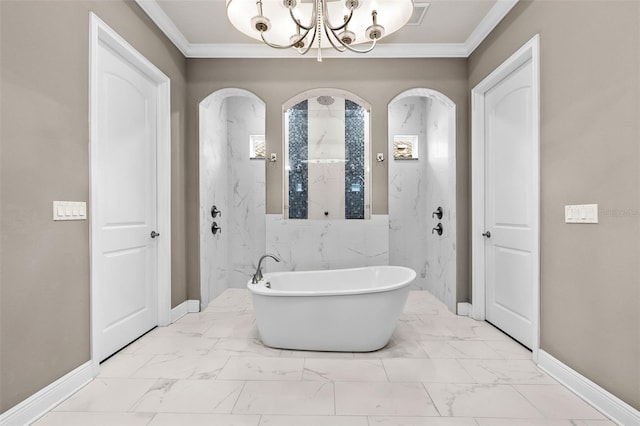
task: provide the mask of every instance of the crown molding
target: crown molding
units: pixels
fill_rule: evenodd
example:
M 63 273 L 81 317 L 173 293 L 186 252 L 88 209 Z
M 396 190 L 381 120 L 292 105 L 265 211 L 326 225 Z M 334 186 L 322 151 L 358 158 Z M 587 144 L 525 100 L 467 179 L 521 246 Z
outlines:
M 466 44 L 459 44 L 380 44 L 372 51 L 365 55 L 352 52 L 341 53 L 333 50 L 323 50 L 322 58 L 464 58 L 468 57 Z M 304 56 L 291 49 L 284 50 L 267 48 L 261 44 L 190 44 L 188 50 L 189 54 L 184 56 L 191 58 L 298 58 L 316 59 L 316 51 L 311 51 Z
M 158 27 L 181 52 L 186 57 L 190 57 L 189 52 L 193 45 L 189 42 L 183 34 L 155 0 L 135 0 L 136 2 Z
M 513 7 L 517 4 L 518 0 L 498 0 L 489 12 L 470 35 L 465 42 L 465 46 L 467 50 L 467 57 L 470 56 L 481 43 L 502 20 Z
M 443 43 L 439 44 L 429 43 L 379 44 L 373 51 L 363 55 L 351 52 L 340 53 L 332 50 L 323 50 L 323 58 L 468 58 L 479 45 L 515 5 L 519 0 L 498 0 L 492 8 L 464 43 Z M 216 44 L 190 43 L 174 23 L 155 0 L 135 0 L 136 2 L 185 57 L 194 58 L 315 58 L 314 51 L 302 56 L 293 50 L 270 49 L 259 43 L 235 44 Z

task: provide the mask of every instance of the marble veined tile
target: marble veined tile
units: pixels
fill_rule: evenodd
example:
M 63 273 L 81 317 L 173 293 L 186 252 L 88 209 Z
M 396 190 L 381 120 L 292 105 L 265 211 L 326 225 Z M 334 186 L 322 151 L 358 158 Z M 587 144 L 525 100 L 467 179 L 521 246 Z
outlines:
M 432 340 L 430 341 L 421 341 L 420 344 L 430 358 L 434 359 L 438 358 L 459 359 L 502 359 L 504 358 L 482 341 L 459 341 L 454 340 L 448 341 L 438 341 Z
M 137 379 L 116 379 L 100 378 L 92 381 L 86 386 L 56 407 L 54 411 L 89 412 L 96 411 L 126 412 L 148 391 L 154 386 L 157 380 Z
M 133 410 L 137 412 L 164 412 L 187 413 L 230 413 L 243 387 L 243 382 L 203 380 L 158 380 L 154 385 L 134 406 Z
M 272 415 L 266 415 L 261 418 L 260 426 L 368 426 L 367 420 L 367 416 L 294 416 Z
M 360 415 L 415 416 L 437 416 L 438 414 L 422 383 L 396 383 L 380 382 L 376 383 L 350 382 L 335 382 L 336 415 Z
M 163 355 L 157 355 L 137 371 L 132 377 L 139 378 L 172 379 L 211 379 L 216 377 L 228 359 L 221 357 L 197 356 Z
M 33 426 L 143 426 L 149 424 L 155 413 L 136 413 L 114 412 L 50 412 L 33 424 Z
M 354 359 L 354 353 L 346 352 L 315 351 L 293 350 L 281 350 L 281 357 L 296 358 L 319 358 L 342 359 Z
M 558 384 L 555 380 L 542 371 L 530 360 L 479 360 L 461 359 L 459 361 L 462 365 L 473 377 L 475 382 L 480 383 L 522 384 Z
M 406 338 L 398 337 L 400 336 L 394 334 L 388 344 L 383 348 L 374 352 L 370 352 L 354 353 L 354 358 L 426 358 L 428 357 L 426 353 L 418 344 L 415 340 Z
M 553 385 L 514 385 L 514 387 L 532 403 L 545 417 L 552 418 L 585 419 L 606 419 L 603 415 L 589 405 L 567 389 L 559 384 Z
M 176 426 L 180 425 L 199 426 L 210 426 L 214 425 L 235 426 L 258 426 L 260 421 L 260 415 L 242 415 L 220 414 L 186 413 L 157 413 L 149 425 L 150 426 Z
M 329 382 L 293 381 L 247 381 L 233 411 L 234 414 L 261 414 L 268 415 L 272 414 L 291 415 L 335 415 L 334 404 L 334 384 Z
M 178 356 L 197 355 L 205 355 L 212 349 L 217 342 L 217 339 L 207 338 L 200 336 L 184 336 L 149 336 L 136 342 L 132 345 L 129 353 L 144 355 L 174 355 Z
M 231 311 L 231 312 L 245 309 L 252 306 L 252 294 L 245 289 L 247 288 L 229 288 L 209 303 L 208 307 L 204 311 L 205 313 L 216 312 L 222 312 L 226 310 Z
M 509 339 L 504 341 L 485 341 L 486 344 L 499 354 L 505 359 L 521 359 L 532 360 L 532 352 L 518 343 Z
M 264 346 L 260 340 L 247 338 L 243 339 L 221 338 L 209 353 L 209 356 L 229 356 L 262 357 L 269 356 L 278 357 L 281 353 L 281 349 L 275 349 Z
M 291 380 L 301 380 L 302 378 L 304 359 L 293 359 L 274 357 L 264 357 L 260 358 L 250 357 L 231 357 L 218 376 L 216 380 L 278 380 L 282 381 Z
M 431 398 L 442 416 L 465 417 L 487 417 L 510 418 L 539 418 L 543 417 L 539 411 L 517 391 L 511 385 L 469 384 L 435 383 L 426 383 L 425 386 Z
M 450 326 L 448 327 L 456 338 L 464 340 L 500 341 L 507 341 L 512 339 L 496 328 L 486 323 L 477 323 L 476 325 L 454 326 Z
M 392 417 L 376 416 L 369 416 L 369 426 L 477 426 L 476 422 L 473 418 L 457 417 L 414 417 L 396 416 Z
M 255 324 L 255 317 L 252 312 L 248 314 L 228 315 L 218 315 L 218 318 L 214 320 L 211 326 L 204 335 L 204 337 L 213 338 L 241 338 L 245 337 L 250 338 L 257 338 L 258 336 L 257 328 Z
M 577 424 L 568 419 L 525 419 L 503 418 L 477 418 L 476 420 L 479 426 L 577 426 Z
M 140 368 L 153 358 L 153 355 L 140 355 L 121 353 L 116 356 L 110 358 L 100 365 L 100 371 L 97 377 L 104 378 L 126 378 L 130 377 Z
M 426 382 L 449 383 L 473 383 L 475 382 L 471 376 L 460 364 L 456 359 L 413 359 L 393 358 L 391 359 L 383 359 L 383 363 L 388 375 L 390 381 L 395 382 Z
M 342 381 L 359 381 L 363 382 L 388 381 L 382 362 L 378 359 L 311 359 L 307 358 L 304 362 L 304 369 L 303 380 Z

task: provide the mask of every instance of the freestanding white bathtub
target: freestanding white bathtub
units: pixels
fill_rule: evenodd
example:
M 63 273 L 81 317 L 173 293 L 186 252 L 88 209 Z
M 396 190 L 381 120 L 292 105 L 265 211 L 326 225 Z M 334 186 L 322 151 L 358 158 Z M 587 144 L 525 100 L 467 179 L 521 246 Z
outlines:
M 260 337 L 266 346 L 285 349 L 324 351 L 357 352 L 367 352 L 379 349 L 387 345 L 395 328 L 398 317 L 402 313 L 409 291 L 409 284 L 415 279 L 416 273 L 409 268 L 396 266 L 375 266 L 361 268 L 321 271 L 268 273 L 256 284 L 248 282 L 247 286 L 252 293 L 255 313 Z

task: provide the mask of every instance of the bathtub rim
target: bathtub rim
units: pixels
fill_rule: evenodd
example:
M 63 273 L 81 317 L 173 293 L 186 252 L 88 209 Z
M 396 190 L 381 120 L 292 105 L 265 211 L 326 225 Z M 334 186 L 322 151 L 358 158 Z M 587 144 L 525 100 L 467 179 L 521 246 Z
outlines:
M 273 297 L 310 297 L 339 296 L 358 295 L 393 291 L 409 285 L 414 281 L 417 275 L 413 269 L 403 266 L 381 265 L 379 266 L 368 266 L 362 267 L 304 271 L 290 271 L 265 273 L 262 280 L 256 284 L 253 284 L 250 279 L 247 283 L 247 287 L 253 295 Z M 377 268 L 394 269 L 409 271 L 410 273 L 408 278 L 399 282 L 388 285 L 377 287 L 372 287 L 338 290 L 307 290 L 303 291 L 291 290 L 274 290 L 265 286 L 269 279 L 274 277 L 299 273 L 317 273 L 322 275 L 332 273 L 339 271 L 352 271 L 373 269 Z

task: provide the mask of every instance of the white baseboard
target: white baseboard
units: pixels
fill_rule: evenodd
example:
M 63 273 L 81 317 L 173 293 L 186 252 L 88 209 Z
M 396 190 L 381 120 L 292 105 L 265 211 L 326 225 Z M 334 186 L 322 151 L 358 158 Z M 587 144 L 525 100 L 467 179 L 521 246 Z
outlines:
M 539 367 L 557 380 L 619 425 L 640 425 L 640 412 L 590 380 L 569 367 L 549 354 L 542 350 L 538 351 L 538 361 Z
M 471 303 L 463 302 L 459 302 L 461 303 L 457 303 L 457 315 L 462 316 L 469 316 L 472 311 L 472 307 Z
M 182 303 L 171 310 L 171 323 L 174 323 L 188 313 L 200 312 L 200 304 L 199 300 L 187 300 Z
M 35 421 L 88 383 L 92 381 L 93 377 L 92 372 L 92 362 L 89 361 L 42 389 L 33 395 L 7 411 L 0 415 L 0 426 L 7 426 L 28 425 Z

